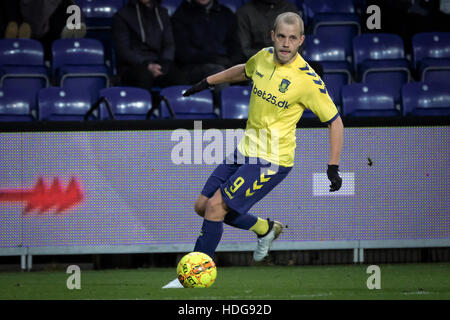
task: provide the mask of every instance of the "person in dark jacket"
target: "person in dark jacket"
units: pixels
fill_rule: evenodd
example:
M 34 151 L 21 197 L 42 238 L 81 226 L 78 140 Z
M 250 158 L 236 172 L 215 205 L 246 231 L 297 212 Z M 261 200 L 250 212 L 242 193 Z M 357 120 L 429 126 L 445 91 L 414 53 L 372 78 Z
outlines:
M 24 20 L 21 11 L 20 2 L 16 0 L 2 0 L 0 3 L 0 23 L 2 30 L 1 35 L 5 38 L 31 38 L 31 27 L 29 23 Z
M 275 19 L 279 14 L 287 12 L 293 12 L 301 15 L 296 5 L 286 0 L 251 0 L 236 11 L 238 30 L 238 35 L 243 53 L 246 60 L 247 60 L 263 48 L 272 46 L 272 41 L 270 37 L 271 30 L 273 29 Z M 313 61 L 307 61 L 319 75 L 321 78 L 323 75 L 323 69 L 320 63 Z
M 7 23 L 4 35 L 5 38 L 31 38 L 40 41 L 44 47 L 45 55 L 45 60 L 50 60 L 52 44 L 55 40 L 62 38 L 81 38 L 86 35 L 87 29 L 83 14 L 81 14 L 81 23 L 79 29 L 69 29 L 67 25 L 68 18 L 73 14 L 67 12 L 68 7 L 75 5 L 74 0 L 0 0 L 0 18 Z
M 198 82 L 206 76 L 222 71 L 243 60 L 237 34 L 236 17 L 232 11 L 215 0 L 184 0 L 177 9 L 172 17 L 172 21 L 176 46 L 176 61 L 181 70 L 182 81 L 186 84 L 192 84 Z
M 140 87 L 150 91 L 152 87 L 157 86 L 163 87 L 171 85 L 177 81 L 173 64 L 175 52 L 175 47 L 171 23 L 169 17 L 167 10 L 159 5 L 155 0 L 130 0 L 128 4 L 121 9 L 114 15 L 112 28 L 114 45 L 115 46 L 117 61 L 117 71 L 122 85 Z
M 236 12 L 238 28 L 238 35 L 244 55 L 247 60 L 263 48 L 272 46 L 272 41 L 270 35 L 276 17 L 280 14 L 286 12 L 292 12 L 299 13 L 297 7 L 292 3 L 286 0 L 251 0 L 237 10 Z

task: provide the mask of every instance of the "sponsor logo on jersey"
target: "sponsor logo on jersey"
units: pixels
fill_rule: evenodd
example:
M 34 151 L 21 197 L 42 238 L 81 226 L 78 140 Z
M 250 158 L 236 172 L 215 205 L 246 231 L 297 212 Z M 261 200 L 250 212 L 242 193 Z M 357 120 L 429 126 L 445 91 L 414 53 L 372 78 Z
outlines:
M 263 91 L 258 89 L 255 84 L 253 87 L 252 92 L 255 96 L 259 97 L 275 106 L 280 107 L 278 108 L 288 109 L 289 105 L 288 101 L 284 100 L 280 101 L 278 100 L 277 96 L 276 96 L 269 92 Z

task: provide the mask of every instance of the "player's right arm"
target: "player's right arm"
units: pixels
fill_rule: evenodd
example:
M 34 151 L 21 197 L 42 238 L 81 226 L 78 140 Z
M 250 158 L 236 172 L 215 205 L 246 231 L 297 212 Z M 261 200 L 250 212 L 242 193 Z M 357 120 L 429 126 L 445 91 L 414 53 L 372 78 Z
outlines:
M 183 93 L 183 96 L 188 96 L 209 88 L 211 86 L 217 85 L 225 83 L 240 82 L 248 79 L 245 73 L 245 64 L 239 64 L 220 72 L 207 77 L 193 86 Z
M 206 78 L 206 82 L 207 81 L 209 85 L 216 85 L 225 83 L 240 82 L 248 79 L 245 73 L 245 64 L 240 64 L 232 67 L 228 69 L 210 76 Z
M 239 64 L 232 67 L 223 71 L 209 76 L 196 84 L 187 90 L 182 96 L 188 96 L 201 91 L 207 89 L 211 86 L 217 85 L 225 83 L 239 82 L 251 79 L 256 68 L 257 61 L 259 56 L 263 55 L 266 50 L 267 49 L 263 49 L 253 56 L 244 64 Z

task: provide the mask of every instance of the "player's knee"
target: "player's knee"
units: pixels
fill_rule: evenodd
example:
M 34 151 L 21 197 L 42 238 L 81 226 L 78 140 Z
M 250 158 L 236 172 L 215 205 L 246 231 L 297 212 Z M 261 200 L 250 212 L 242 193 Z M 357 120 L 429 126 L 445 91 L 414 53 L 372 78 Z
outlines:
M 212 198 L 211 198 L 207 201 L 205 211 L 214 211 L 217 207 L 217 203 L 218 203 L 216 199 Z
M 225 216 L 228 210 L 228 209 L 223 199 L 221 194 L 219 190 L 212 198 L 208 199 L 206 205 L 205 218 L 213 220 L 220 220 L 224 219 Z
M 197 214 L 202 217 L 204 217 L 206 209 L 206 205 L 209 198 L 203 195 L 200 195 L 196 201 L 194 205 L 194 209 Z
M 217 191 L 209 200 L 208 198 L 207 204 L 207 208 L 208 206 L 211 207 L 218 208 L 222 207 L 223 202 L 224 204 L 220 191 Z
M 206 203 L 202 203 L 198 200 L 197 200 L 194 205 L 194 209 L 197 214 L 202 217 L 204 217 L 206 208 Z

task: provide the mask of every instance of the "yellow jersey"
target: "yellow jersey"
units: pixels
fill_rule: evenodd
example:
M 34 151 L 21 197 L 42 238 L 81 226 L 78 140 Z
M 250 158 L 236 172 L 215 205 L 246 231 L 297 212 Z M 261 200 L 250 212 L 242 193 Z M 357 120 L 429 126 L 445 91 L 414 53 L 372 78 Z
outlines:
M 238 150 L 247 157 L 258 157 L 275 164 L 287 167 L 293 166 L 296 146 L 296 125 L 306 108 L 311 110 L 323 123 L 330 123 L 339 116 L 338 110 L 328 94 L 326 87 L 322 80 L 298 53 L 294 61 L 288 64 L 283 65 L 274 61 L 274 49 L 270 47 L 261 50 L 248 60 L 245 65 L 245 71 L 247 78 L 254 80 L 249 105 L 248 119 L 244 135 L 238 145 Z

